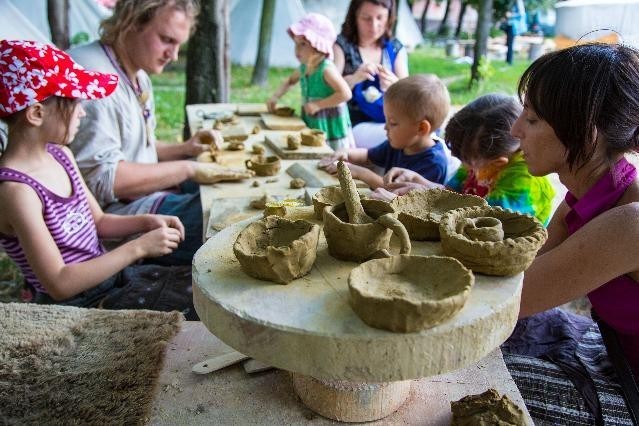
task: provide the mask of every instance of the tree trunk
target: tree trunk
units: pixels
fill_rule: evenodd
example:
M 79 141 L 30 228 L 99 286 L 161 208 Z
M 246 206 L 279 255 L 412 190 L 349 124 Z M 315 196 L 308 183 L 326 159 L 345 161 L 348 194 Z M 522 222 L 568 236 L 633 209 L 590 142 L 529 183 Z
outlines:
M 422 12 L 420 19 L 420 28 L 422 35 L 425 35 L 427 31 L 427 14 L 431 1 L 432 0 L 426 0 L 426 3 L 423 11 Z
M 461 31 L 463 23 L 463 19 L 468 5 L 467 1 L 462 1 L 461 7 L 459 12 L 458 19 L 457 27 L 455 33 L 455 38 L 459 38 Z
M 441 22 L 438 32 L 438 36 L 448 37 L 449 36 L 450 28 L 448 24 L 448 22 L 452 0 L 447 0 L 446 5 L 444 16 Z
M 50 28 L 52 41 L 56 46 L 62 50 L 66 50 L 70 47 L 69 24 L 69 0 L 47 0 L 47 11 L 48 21 Z
M 201 7 L 196 30 L 188 44 L 186 70 L 186 88 L 185 101 L 186 105 L 200 103 L 219 103 L 228 102 L 229 96 L 230 69 L 229 50 L 230 43 L 229 36 L 229 0 L 201 0 Z M 185 120 L 184 133 L 185 139 L 190 137 L 190 130 Z
M 267 83 L 269 65 L 270 59 L 271 43 L 274 17 L 275 5 L 276 0 L 263 0 L 257 56 L 251 80 L 251 85 L 256 85 L 263 86 Z
M 469 87 L 478 82 L 484 77 L 481 74 L 480 69 L 481 61 L 486 61 L 487 57 L 487 48 L 489 33 L 492 22 L 492 16 L 493 0 L 480 0 L 479 5 L 477 27 L 475 35 L 474 58 L 471 70 L 471 78 L 469 83 Z

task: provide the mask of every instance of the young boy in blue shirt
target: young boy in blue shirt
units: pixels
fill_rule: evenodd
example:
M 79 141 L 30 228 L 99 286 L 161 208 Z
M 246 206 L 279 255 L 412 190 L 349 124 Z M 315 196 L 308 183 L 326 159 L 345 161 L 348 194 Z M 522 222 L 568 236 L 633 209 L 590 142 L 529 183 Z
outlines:
M 391 85 L 384 95 L 384 110 L 386 121 L 387 140 L 381 144 L 369 149 L 359 148 L 340 150 L 320 160 L 319 167 L 332 174 L 336 173 L 336 165 L 339 160 L 346 161 L 353 177 L 366 183 L 373 189 L 384 186 L 382 177 L 369 168 L 377 165 L 385 173 L 393 167 L 401 167 L 415 171 L 428 180 L 440 183 L 445 183 L 448 161 L 443 141 L 434 136 L 434 131 L 443 125 L 450 107 L 450 99 L 446 87 L 437 76 L 431 74 L 407 76 Z

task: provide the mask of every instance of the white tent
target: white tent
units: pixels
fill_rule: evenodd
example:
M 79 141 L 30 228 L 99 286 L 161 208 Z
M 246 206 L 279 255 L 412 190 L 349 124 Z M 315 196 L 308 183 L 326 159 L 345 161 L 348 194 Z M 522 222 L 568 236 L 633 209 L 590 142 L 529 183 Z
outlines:
M 46 0 L 0 0 L 0 38 L 7 39 L 26 39 L 49 43 L 51 35 L 47 15 Z M 91 41 L 98 38 L 98 27 L 102 19 L 110 15 L 111 11 L 92 0 L 71 0 L 69 8 L 69 31 L 71 37 L 79 33 L 86 33 Z
M 582 39 L 587 40 L 599 39 L 610 34 L 615 34 L 611 30 L 617 32 L 622 41 L 639 47 L 639 2 L 635 0 L 569 0 L 560 2 L 555 5 L 556 13 L 556 21 L 555 28 L 556 34 L 574 40 Z
M 349 2 L 345 0 L 276 0 L 276 8 L 274 16 L 273 31 L 271 43 L 270 66 L 282 66 L 295 67 L 300 65 L 294 55 L 294 44 L 286 32 L 287 28 L 306 14 L 310 12 L 320 13 L 328 17 L 333 23 L 337 32 L 339 33 L 348 8 Z M 260 27 L 260 22 L 263 0 L 234 0 L 231 5 L 230 27 L 231 39 L 231 59 L 233 63 L 244 65 L 254 65 L 256 58 Z M 424 41 L 406 0 L 399 0 L 397 38 L 408 47 L 414 47 Z

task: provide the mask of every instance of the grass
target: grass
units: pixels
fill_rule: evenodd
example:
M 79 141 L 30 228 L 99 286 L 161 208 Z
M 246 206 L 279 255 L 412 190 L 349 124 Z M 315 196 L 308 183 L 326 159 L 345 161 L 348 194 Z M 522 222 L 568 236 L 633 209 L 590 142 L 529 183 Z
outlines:
M 444 80 L 448 87 L 453 105 L 462 106 L 480 95 L 492 92 L 515 94 L 518 79 L 530 62 L 523 59 L 516 59 L 514 65 L 510 66 L 503 61 L 493 60 L 487 66 L 487 78 L 482 82 L 471 89 L 467 88 L 470 77 L 470 64 L 458 63 L 453 59 L 446 57 L 443 49 L 428 46 L 416 50 L 409 55 L 409 69 L 411 74 L 422 73 L 434 73 Z M 158 120 L 157 135 L 159 139 L 170 141 L 180 140 L 184 121 L 184 108 L 185 76 L 182 64 L 177 64 L 162 74 L 152 77 L 154 88 Z M 230 102 L 235 103 L 258 103 L 265 102 L 294 69 L 288 68 L 270 68 L 267 83 L 264 87 L 250 86 L 252 67 L 243 67 L 233 65 L 231 71 L 231 89 Z M 281 104 L 300 109 L 300 87 L 294 87 L 281 100 Z

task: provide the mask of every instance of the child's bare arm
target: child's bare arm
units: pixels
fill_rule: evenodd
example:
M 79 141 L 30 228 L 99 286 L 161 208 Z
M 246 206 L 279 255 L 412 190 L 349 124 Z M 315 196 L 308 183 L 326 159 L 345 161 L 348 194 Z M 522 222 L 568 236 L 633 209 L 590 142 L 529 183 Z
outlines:
M 377 174 L 371 170 L 365 167 L 356 165 L 351 163 L 346 163 L 350 170 L 353 178 L 360 180 L 367 184 L 370 188 L 374 190 L 378 188 L 383 187 L 383 182 L 382 177 Z
M 275 110 L 278 100 L 293 86 L 299 82 L 300 78 L 300 74 L 298 70 L 295 70 L 278 88 L 276 91 L 267 102 L 268 111 L 272 112 Z
M 303 106 L 307 114 L 313 115 L 323 109 L 335 107 L 351 99 L 352 95 L 351 90 L 345 80 L 338 72 L 335 66 L 327 66 L 322 74 L 325 81 L 334 91 L 332 95 L 320 100 L 309 102 Z
M 368 157 L 368 150 L 365 148 L 352 148 L 350 149 L 345 149 L 336 151 L 332 154 L 322 158 L 318 163 L 318 167 L 325 169 L 328 172 L 332 174 L 336 173 L 336 161 L 344 161 L 359 165 L 364 165 L 369 164 Z

